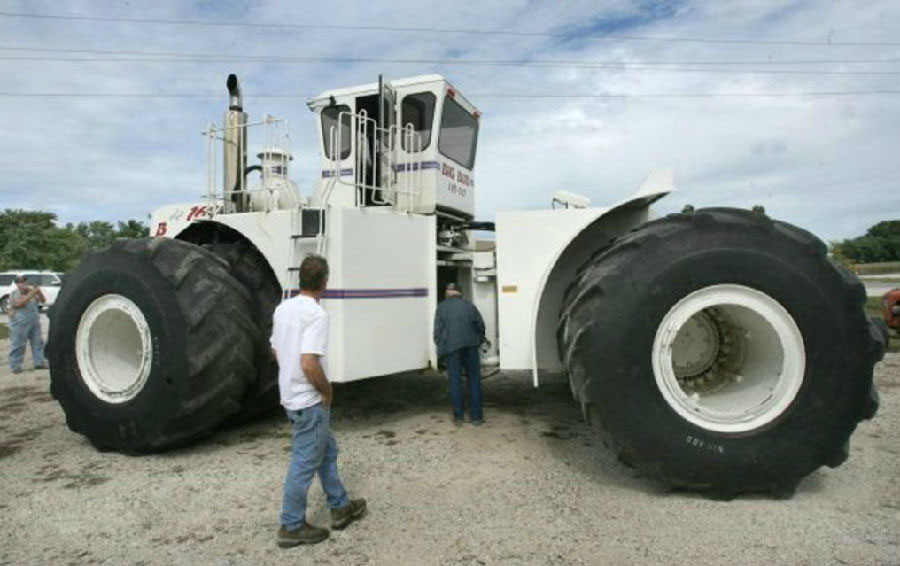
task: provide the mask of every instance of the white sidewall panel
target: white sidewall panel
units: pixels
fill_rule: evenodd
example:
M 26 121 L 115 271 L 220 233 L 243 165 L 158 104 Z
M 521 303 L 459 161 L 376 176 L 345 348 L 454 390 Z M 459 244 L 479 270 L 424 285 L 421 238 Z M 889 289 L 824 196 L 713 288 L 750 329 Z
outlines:
M 341 382 L 423 368 L 427 367 L 431 358 L 431 329 L 434 306 L 434 217 L 401 214 L 385 209 L 332 209 L 329 213 L 330 226 L 327 258 L 331 266 L 328 292 L 322 303 L 331 316 L 331 332 L 329 350 L 330 380 Z

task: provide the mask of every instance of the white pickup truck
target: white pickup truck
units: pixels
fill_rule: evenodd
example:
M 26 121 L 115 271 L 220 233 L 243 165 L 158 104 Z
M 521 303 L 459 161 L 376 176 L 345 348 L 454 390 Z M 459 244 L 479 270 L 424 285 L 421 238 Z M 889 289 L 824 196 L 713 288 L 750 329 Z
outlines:
M 62 279 L 59 273 L 49 271 L 31 270 L 16 270 L 12 271 L 0 272 L 0 310 L 3 314 L 8 313 L 9 307 L 8 303 L 10 294 L 16 290 L 15 277 L 23 275 L 27 278 L 29 285 L 38 285 L 43 291 L 46 301 L 42 308 L 48 308 L 54 304 L 62 284 Z

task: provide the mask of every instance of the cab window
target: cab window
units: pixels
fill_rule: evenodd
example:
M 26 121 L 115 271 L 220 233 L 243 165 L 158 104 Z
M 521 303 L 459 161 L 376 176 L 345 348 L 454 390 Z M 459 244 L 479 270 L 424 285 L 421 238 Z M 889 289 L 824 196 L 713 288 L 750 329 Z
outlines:
M 446 97 L 443 106 L 439 139 L 439 151 L 445 156 L 467 169 L 472 169 L 474 162 L 477 140 L 478 120 L 467 111 L 457 102 L 452 98 Z
M 339 118 L 341 113 L 350 112 L 349 106 L 345 105 L 339 105 L 337 106 L 328 106 L 322 110 L 321 115 L 324 154 L 329 159 L 335 159 L 339 156 L 332 155 L 331 140 L 332 130 L 334 130 L 335 144 L 340 136 L 339 160 L 343 160 L 349 157 L 351 149 L 351 118 L 348 113 Z
M 405 136 L 401 134 L 401 144 L 405 151 L 425 150 L 430 144 L 436 101 L 435 94 L 428 92 L 409 94 L 403 98 L 401 105 L 401 125 L 404 131 L 410 126 L 418 137 L 418 143 L 409 144 Z M 414 147 L 406 147 L 410 144 Z

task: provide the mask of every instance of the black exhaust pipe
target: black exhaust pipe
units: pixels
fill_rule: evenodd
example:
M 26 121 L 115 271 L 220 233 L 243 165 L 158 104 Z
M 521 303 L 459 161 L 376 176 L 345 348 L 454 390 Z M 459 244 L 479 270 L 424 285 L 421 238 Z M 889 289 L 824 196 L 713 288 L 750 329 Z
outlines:
M 223 189 L 230 205 L 228 212 L 245 212 L 248 208 L 249 198 L 245 190 L 245 180 L 247 169 L 246 144 L 247 132 L 246 133 L 247 114 L 243 111 L 242 91 L 236 74 L 229 74 L 226 83 L 229 95 L 229 105 L 224 118 L 223 147 L 224 151 L 223 160 Z
M 229 74 L 226 83 L 229 94 L 229 109 L 238 111 L 242 110 L 242 93 L 236 74 Z

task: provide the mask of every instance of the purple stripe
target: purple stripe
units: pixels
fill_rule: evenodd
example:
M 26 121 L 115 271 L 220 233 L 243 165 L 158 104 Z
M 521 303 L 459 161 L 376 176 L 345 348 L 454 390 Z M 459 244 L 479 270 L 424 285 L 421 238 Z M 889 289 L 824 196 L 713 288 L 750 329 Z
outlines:
M 423 170 L 434 169 L 440 169 L 440 163 L 436 161 L 425 161 L 421 162 L 394 165 L 393 169 L 397 172 L 403 172 Z M 322 178 L 330 178 L 336 175 L 333 170 L 322 170 Z M 353 174 L 353 168 L 345 168 L 340 170 L 340 176 L 347 176 Z
M 353 174 L 353 168 L 345 168 L 340 170 L 340 176 L 347 176 Z M 322 170 L 322 178 L 329 178 L 335 176 L 334 172 L 331 170 Z
M 423 162 L 400 164 L 394 166 L 394 170 L 397 172 L 404 172 L 431 169 L 438 169 L 441 165 L 436 161 L 423 161 Z
M 371 299 L 394 298 L 409 298 L 428 297 L 428 292 L 427 288 L 411 288 L 407 289 L 327 289 L 323 295 L 323 299 Z M 291 289 L 285 291 L 283 295 L 286 298 L 294 297 L 300 293 L 300 289 Z

